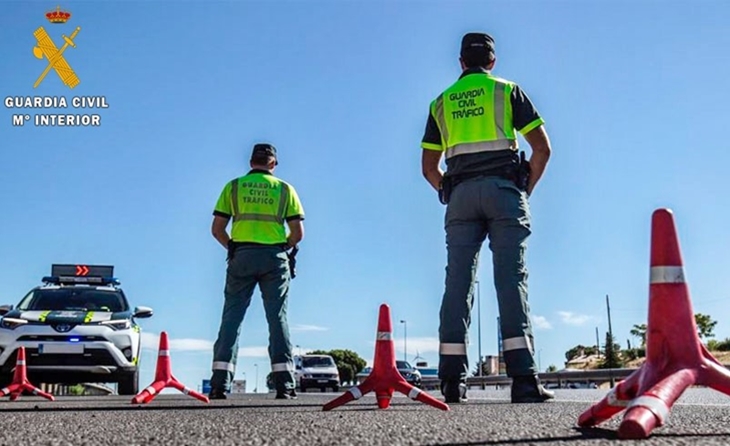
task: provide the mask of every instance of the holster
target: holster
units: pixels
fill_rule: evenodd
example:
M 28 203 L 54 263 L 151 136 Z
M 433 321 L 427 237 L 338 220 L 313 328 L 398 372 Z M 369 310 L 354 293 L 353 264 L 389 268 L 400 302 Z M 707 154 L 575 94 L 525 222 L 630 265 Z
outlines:
M 288 262 L 289 262 L 290 276 L 293 280 L 296 276 L 296 256 L 299 250 L 297 246 L 296 246 L 289 252 L 287 252 Z
M 518 188 L 523 191 L 526 191 L 529 181 L 531 170 L 529 162 L 526 158 L 525 152 L 521 150 L 520 155 L 520 160 L 517 173 L 517 177 L 515 181 Z
M 447 205 L 449 202 L 450 198 L 453 188 L 454 183 L 452 178 L 445 175 L 442 180 L 441 186 L 439 190 L 439 199 L 442 204 Z

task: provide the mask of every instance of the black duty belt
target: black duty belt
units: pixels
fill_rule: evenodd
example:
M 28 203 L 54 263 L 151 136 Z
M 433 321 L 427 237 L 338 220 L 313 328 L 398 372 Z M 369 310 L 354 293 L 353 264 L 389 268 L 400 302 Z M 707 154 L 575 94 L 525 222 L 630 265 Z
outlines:
M 271 244 L 267 244 L 254 242 L 238 242 L 232 241 L 231 244 L 234 250 L 235 249 L 247 247 L 260 248 L 281 248 L 283 249 L 287 247 L 286 243 Z

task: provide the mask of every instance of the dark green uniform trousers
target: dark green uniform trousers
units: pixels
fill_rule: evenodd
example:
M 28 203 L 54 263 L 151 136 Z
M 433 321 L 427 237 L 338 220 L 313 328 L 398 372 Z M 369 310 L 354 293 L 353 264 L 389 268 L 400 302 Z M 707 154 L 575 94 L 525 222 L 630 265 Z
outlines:
M 292 357 L 287 318 L 287 305 L 290 277 L 288 258 L 284 249 L 280 247 L 239 247 L 228 264 L 224 296 L 225 300 L 218 337 L 214 345 L 213 373 L 210 387 L 229 391 L 235 373 L 241 324 L 248 308 L 256 285 L 260 288 L 269 329 L 269 352 L 275 388 L 284 391 L 295 388 Z
M 458 184 L 452 192 L 445 216 L 445 226 L 448 258 L 447 262 L 445 290 L 440 311 L 440 351 L 439 378 L 443 380 L 464 380 L 470 371 L 467 355 L 468 336 L 480 250 L 485 239 L 489 236 L 489 247 L 492 253 L 494 281 L 498 302 L 504 356 L 508 376 L 532 375 L 536 372 L 527 290 L 527 269 L 525 263 L 526 241 L 531 232 L 529 206 L 526 193 L 522 191 L 510 180 L 494 176 L 484 176 L 466 180 Z

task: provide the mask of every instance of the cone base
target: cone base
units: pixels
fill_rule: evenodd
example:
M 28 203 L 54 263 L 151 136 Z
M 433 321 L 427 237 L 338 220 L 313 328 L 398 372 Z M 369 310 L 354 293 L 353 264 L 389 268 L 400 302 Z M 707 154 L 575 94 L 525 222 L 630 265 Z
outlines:
M 630 400 L 635 402 L 627 409 L 618 431 L 619 437 L 623 439 L 647 439 L 653 430 L 664 423 L 673 405 L 685 390 L 692 385 L 703 385 L 730 395 L 730 373 L 707 350 L 697 335 L 689 290 L 684 278 L 682 258 L 672 212 L 667 209 L 659 209 L 654 212 L 652 219 L 650 268 L 651 274 L 647 328 L 647 359 L 640 369 L 618 385 L 612 392 L 581 415 L 578 420 L 579 426 L 592 426 L 602 423 L 621 411 Z
M 132 404 L 141 404 L 150 403 L 164 388 L 173 388 L 187 395 L 195 398 L 206 403 L 210 403 L 208 397 L 186 387 L 176 379 L 172 373 L 168 336 L 164 330 L 160 336 L 157 364 L 156 365 L 155 380 L 148 386 L 134 397 L 131 401 Z
M 351 389 L 323 406 L 323 411 L 328 411 L 359 398 L 373 390 L 376 394 L 378 408 L 383 409 L 389 408 L 394 391 L 407 395 L 409 398 L 442 410 L 449 411 L 449 406 L 407 383 L 397 370 L 393 342 L 390 336 L 392 332 L 392 326 L 389 307 L 383 303 L 380 307 L 378 322 L 378 335 L 376 342 L 373 370 L 363 383 Z M 381 337 L 381 334 L 389 335 Z

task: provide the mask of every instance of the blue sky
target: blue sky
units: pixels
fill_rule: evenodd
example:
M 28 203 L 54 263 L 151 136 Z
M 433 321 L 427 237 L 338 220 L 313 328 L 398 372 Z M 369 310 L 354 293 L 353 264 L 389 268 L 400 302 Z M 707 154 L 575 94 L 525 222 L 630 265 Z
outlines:
M 497 40 L 496 74 L 520 83 L 545 119 L 554 150 L 547 172 L 532 197 L 533 230 L 528 253 L 530 300 L 541 367 L 563 364 L 565 351 L 577 344 L 594 344 L 598 326 L 602 343 L 608 327 L 604 296 L 610 295 L 614 335 L 625 346 L 632 325 L 647 321 L 650 215 L 659 206 L 674 210 L 695 310 L 717 319 L 716 338 L 730 337 L 726 308 L 730 293 L 727 185 L 723 173 L 730 159 L 722 133 L 726 120 L 722 105 L 730 100 L 730 36 L 725 27 L 730 5 L 719 0 L 695 2 L 622 1 L 490 2 L 435 1 L 143 2 L 64 2 L 59 5 L 74 14 L 66 25 L 50 25 L 43 16 L 59 2 L 5 2 L 0 45 L 3 96 L 105 96 L 110 108 L 79 111 L 101 115 L 101 126 L 93 128 L 12 127 L 13 113 L 47 113 L 55 111 L 2 108 L 0 162 L 0 300 L 14 304 L 57 263 L 112 264 L 133 304 L 153 306 L 156 316 L 142 322 L 147 338 L 141 381 L 152 380 L 157 334 L 166 330 L 172 340 L 174 373 L 191 387 L 208 377 L 221 309 L 226 254 L 210 235 L 211 211 L 225 182 L 246 172 L 252 143 L 270 140 L 280 151 L 277 175 L 296 186 L 308 215 L 288 310 L 293 344 L 306 349 L 349 348 L 371 361 L 379 304 L 391 305 L 399 357 L 403 355 L 403 320 L 407 321 L 408 359 L 418 353 L 434 366 L 437 362 L 438 312 L 443 291 L 445 258 L 443 208 L 420 173 L 420 146 L 429 102 L 459 76 L 458 45 L 464 32 L 487 31 Z M 258 292 L 243 323 L 238 379 L 247 376 L 251 390 L 258 367 L 260 388 L 270 367 L 266 352 L 268 333 Z M 46 63 L 33 57 L 34 29 L 43 25 L 57 44 L 78 25 L 82 29 L 64 55 L 82 82 L 71 91 L 52 72 L 36 90 L 33 85 Z M 485 246 L 480 267 L 482 352 L 497 354 L 496 301 L 491 278 L 491 256 Z M 477 362 L 477 312 L 471 330 L 470 361 Z

